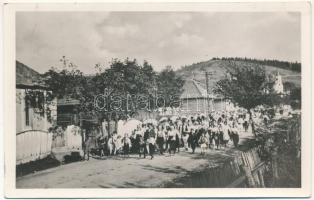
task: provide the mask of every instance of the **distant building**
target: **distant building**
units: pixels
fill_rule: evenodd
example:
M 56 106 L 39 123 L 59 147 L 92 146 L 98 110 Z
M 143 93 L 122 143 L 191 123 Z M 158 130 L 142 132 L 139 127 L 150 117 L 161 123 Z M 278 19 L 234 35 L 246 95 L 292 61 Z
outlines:
M 280 75 L 278 71 L 275 77 L 275 80 L 273 86 L 273 90 L 278 94 L 284 94 L 284 88 L 281 75 Z
M 216 95 L 212 94 L 207 94 L 207 92 L 205 88 L 202 84 L 202 83 L 193 79 L 185 81 L 185 83 L 183 87 L 183 92 L 181 96 L 180 97 L 181 109 L 181 113 L 186 114 L 197 114 L 201 113 L 206 114 L 209 112 L 214 111 L 218 111 L 225 110 L 227 105 L 225 99 L 221 96 Z
M 70 125 L 83 126 L 87 123 L 92 123 L 94 124 L 98 122 L 95 116 L 92 115 L 85 112 L 83 113 L 79 111 L 80 104 L 81 104 L 80 100 L 72 98 L 68 96 L 64 96 L 63 98 L 58 98 L 57 105 L 57 111 L 58 115 L 57 120 L 57 125 L 59 126 L 66 127 Z M 87 75 L 86 77 L 90 79 L 92 79 L 94 75 Z
M 57 125 L 59 126 L 66 127 L 72 125 L 83 127 L 85 127 L 86 124 L 90 125 L 91 124 L 98 124 L 98 120 L 96 116 L 91 113 L 84 113 L 79 111 L 80 102 L 79 100 L 68 97 L 63 97 L 65 98 L 59 98 L 57 101 Z
M 282 80 L 282 76 L 278 73 L 280 72 L 276 72 L 276 74 L 269 74 L 269 75 L 266 82 L 267 82 L 263 90 L 266 94 L 273 93 L 273 94 L 277 94 L 281 96 L 286 95 L 290 93 L 289 88 L 285 87 Z
M 79 125 L 79 115 L 78 110 L 77 108 L 80 103 L 80 101 L 75 99 L 69 98 L 60 98 L 62 99 L 58 99 L 57 104 L 57 125 L 61 126 L 66 127 L 69 125 Z

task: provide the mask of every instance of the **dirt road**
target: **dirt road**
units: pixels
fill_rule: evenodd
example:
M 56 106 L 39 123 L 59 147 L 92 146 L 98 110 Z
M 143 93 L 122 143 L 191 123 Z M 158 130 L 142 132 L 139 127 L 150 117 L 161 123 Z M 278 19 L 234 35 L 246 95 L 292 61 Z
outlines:
M 165 155 L 156 155 L 153 160 L 141 158 L 136 155 L 131 155 L 131 158 L 113 157 L 107 157 L 103 159 L 92 159 L 89 161 L 82 161 L 64 165 L 17 178 L 16 185 L 17 188 L 112 188 L 155 187 L 162 187 L 172 182 L 176 179 L 186 176 L 190 172 L 199 171 L 219 165 L 234 157 L 239 152 L 231 147 L 223 150 L 209 150 L 206 156 L 201 156 L 198 148 L 196 153 L 192 154 L 189 152 L 181 152 L 173 156 Z

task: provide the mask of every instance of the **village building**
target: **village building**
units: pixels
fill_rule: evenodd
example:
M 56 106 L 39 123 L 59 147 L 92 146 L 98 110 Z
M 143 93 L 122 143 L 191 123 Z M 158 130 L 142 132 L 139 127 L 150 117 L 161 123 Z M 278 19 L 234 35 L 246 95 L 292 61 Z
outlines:
M 82 141 L 81 131 L 78 125 L 78 117 L 75 111 L 78 101 L 71 99 L 57 99 L 52 97 L 51 92 L 44 83 L 41 74 L 27 66 L 17 61 L 16 62 L 16 142 L 16 164 L 20 165 L 45 158 L 49 155 L 53 155 L 54 158 L 60 161 L 63 161 L 66 155 L 82 154 Z M 69 114 L 73 112 L 70 116 Z
M 280 75 L 278 71 L 275 77 L 275 80 L 273 84 L 273 90 L 278 94 L 284 94 L 284 88 L 281 75 Z
M 56 119 L 56 104 L 51 104 L 49 108 L 51 112 L 52 120 L 48 120 L 47 112 L 39 113 L 42 111 L 35 107 L 32 107 L 30 100 L 26 97 L 32 93 L 40 94 L 42 92 L 44 99 L 47 95 L 48 90 L 46 86 L 42 83 L 42 79 L 39 73 L 29 67 L 18 61 L 16 61 L 16 128 L 17 134 L 23 132 L 31 130 L 48 131 L 48 128 L 52 126 L 53 119 Z M 37 101 L 41 101 L 40 97 L 37 97 Z M 46 102 L 37 102 L 39 104 Z M 47 106 L 46 104 L 42 106 Z
M 66 98 L 61 98 L 57 100 L 57 125 L 60 126 L 65 127 L 69 125 L 79 125 L 79 117 L 78 108 L 77 108 L 80 103 L 79 100 L 74 99 L 65 97 Z
M 41 81 L 41 77 L 39 73 L 19 61 L 16 61 L 16 136 L 16 158 L 17 164 L 25 163 L 31 161 L 42 158 L 51 153 L 51 148 L 52 136 L 48 131 L 52 125 L 54 120 L 56 120 L 56 104 L 53 100 L 49 107 L 49 117 L 48 114 L 48 106 L 45 101 L 49 91 Z
M 212 111 L 221 111 L 225 110 L 230 107 L 230 102 L 225 99 L 221 96 L 211 93 L 208 94 L 205 88 L 202 83 L 194 79 L 190 79 L 192 80 L 186 80 L 184 85 L 183 88 L 183 92 L 180 97 L 180 101 L 181 105 L 180 107 L 181 113 L 186 114 L 192 115 L 197 114 L 207 114 Z

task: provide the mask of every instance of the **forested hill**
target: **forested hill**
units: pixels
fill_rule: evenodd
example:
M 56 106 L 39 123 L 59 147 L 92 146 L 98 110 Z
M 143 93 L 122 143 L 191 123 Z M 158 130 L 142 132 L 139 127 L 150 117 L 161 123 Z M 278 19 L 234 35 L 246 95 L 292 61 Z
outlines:
M 217 58 L 215 57 L 211 60 L 221 60 L 238 61 L 243 61 L 257 64 L 264 65 L 272 66 L 277 67 L 283 69 L 299 72 L 301 72 L 301 63 L 295 62 L 291 62 L 275 60 L 269 60 L 265 59 L 263 60 L 247 58 L 243 58 L 235 57 L 236 58 L 231 57 L 227 57 Z
M 181 76 L 185 79 L 194 79 L 199 81 L 205 83 L 205 72 L 211 72 L 212 75 L 209 76 L 210 81 L 209 82 L 209 86 L 212 88 L 217 81 L 221 79 L 225 76 L 226 68 L 229 64 L 230 58 L 226 59 L 220 59 L 214 58 L 214 59 L 207 61 L 197 63 L 187 66 L 185 66 L 175 72 Z M 283 82 L 292 82 L 295 86 L 300 87 L 301 85 L 301 73 L 296 70 L 286 69 L 282 66 L 276 66 L 268 65 L 266 61 L 263 64 L 262 61 L 244 59 L 233 59 L 234 62 L 239 65 L 244 62 L 253 62 L 265 67 L 266 71 L 269 73 L 275 74 L 279 72 L 283 79 Z M 280 62 L 282 61 L 278 61 L 277 64 Z M 301 64 L 300 67 L 301 70 Z

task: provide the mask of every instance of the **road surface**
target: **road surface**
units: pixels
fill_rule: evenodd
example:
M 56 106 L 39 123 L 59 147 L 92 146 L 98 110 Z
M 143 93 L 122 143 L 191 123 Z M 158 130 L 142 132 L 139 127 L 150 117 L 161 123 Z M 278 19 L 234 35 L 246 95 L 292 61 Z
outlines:
M 165 155 L 156 155 L 152 161 L 149 156 L 145 159 L 132 154 L 130 158 L 124 158 L 120 156 L 111 157 L 107 157 L 103 159 L 97 159 L 93 158 L 88 161 L 82 161 L 68 164 L 42 171 L 33 173 L 22 177 L 18 177 L 16 183 L 16 188 L 128 188 L 163 187 L 172 183 L 176 180 L 185 176 L 190 172 L 201 171 L 205 169 L 220 165 L 228 160 L 232 159 L 240 152 L 232 147 L 220 150 L 209 150 L 206 156 L 201 156 L 199 148 L 194 155 L 189 152 L 181 152 L 173 156 Z

